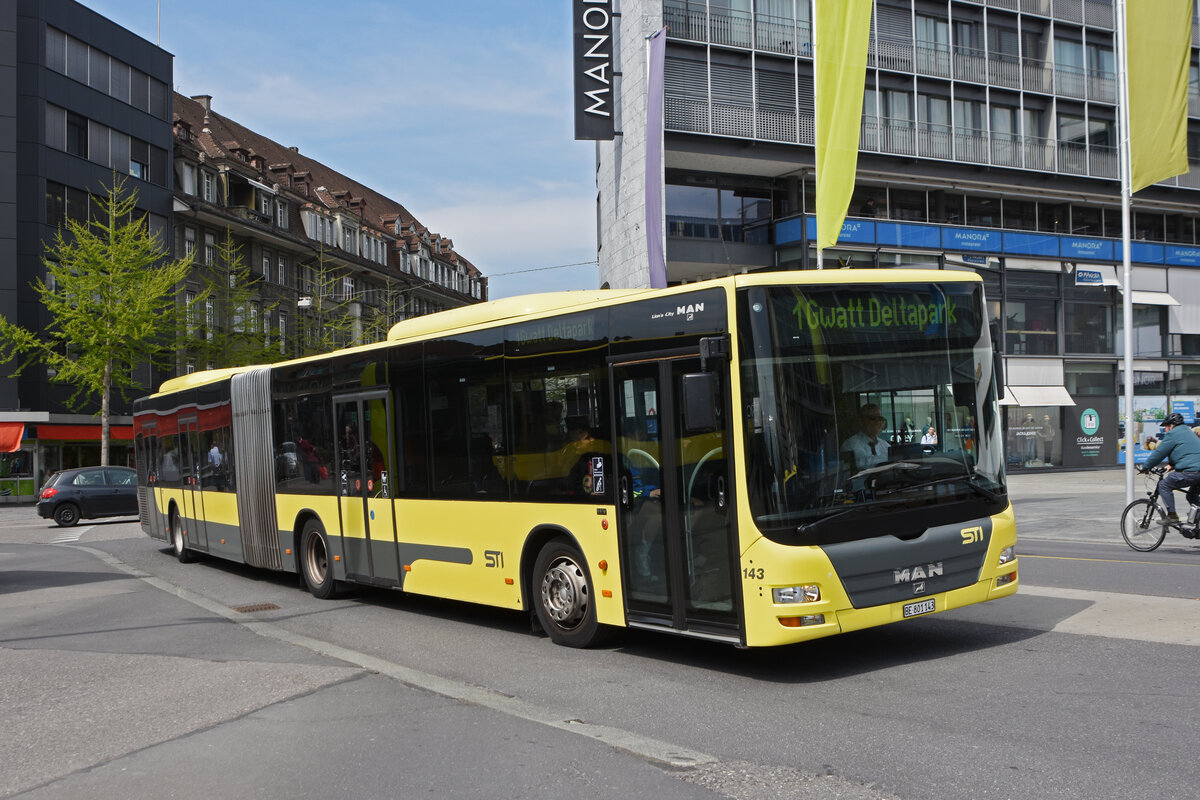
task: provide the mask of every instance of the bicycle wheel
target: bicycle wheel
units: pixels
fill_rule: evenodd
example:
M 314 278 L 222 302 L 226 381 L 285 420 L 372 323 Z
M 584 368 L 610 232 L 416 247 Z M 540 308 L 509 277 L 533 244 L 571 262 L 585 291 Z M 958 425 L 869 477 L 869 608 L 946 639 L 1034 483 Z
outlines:
M 1132 549 L 1143 552 L 1153 551 L 1163 542 L 1168 527 L 1163 524 L 1164 518 L 1161 508 L 1146 499 L 1132 501 L 1124 510 L 1121 519 L 1121 532 L 1125 541 Z

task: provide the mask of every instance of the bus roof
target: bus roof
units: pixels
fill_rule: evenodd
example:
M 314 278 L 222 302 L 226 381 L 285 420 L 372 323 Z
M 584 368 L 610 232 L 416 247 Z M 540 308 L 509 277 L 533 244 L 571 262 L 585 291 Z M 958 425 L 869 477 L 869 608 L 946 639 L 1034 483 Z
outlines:
M 815 285 L 849 283 L 863 284 L 880 283 L 981 282 L 980 276 L 972 270 L 896 269 L 873 269 L 840 268 L 821 270 L 767 271 L 725 277 L 660 289 L 605 289 L 550 292 L 516 296 L 460 307 L 401 321 L 392 326 L 385 341 L 364 344 L 338 351 L 343 354 L 380 348 L 396 342 L 425 338 L 442 333 L 462 330 L 529 316 L 536 316 L 629 300 L 682 293 L 722 285 L 735 288 L 766 285 Z M 156 394 L 163 394 L 213 383 L 260 367 L 302 363 L 327 357 L 328 352 L 289 360 L 273 365 L 251 365 L 200 371 L 165 380 Z
M 262 365 L 248 365 L 244 366 L 198 371 L 168 379 L 161 384 L 156 394 L 169 393 L 212 383 L 242 372 L 246 372 L 257 368 Z
M 427 337 L 432 334 L 520 317 L 564 311 L 604 301 L 630 297 L 655 291 L 648 289 L 600 289 L 551 292 L 517 296 L 465 306 L 401 321 L 392 326 L 387 336 L 388 342 Z

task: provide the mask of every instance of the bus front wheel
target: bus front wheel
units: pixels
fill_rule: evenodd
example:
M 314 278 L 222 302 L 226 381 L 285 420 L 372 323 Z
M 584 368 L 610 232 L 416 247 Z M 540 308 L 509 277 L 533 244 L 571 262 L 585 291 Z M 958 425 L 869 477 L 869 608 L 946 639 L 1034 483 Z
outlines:
M 322 599 L 329 599 L 335 596 L 336 588 L 326 536 L 320 523 L 313 518 L 305 523 L 302 531 L 299 551 L 301 571 L 306 585 L 313 596 Z
M 543 546 L 534 564 L 533 577 L 533 590 L 535 609 L 541 626 L 555 643 L 573 647 L 587 647 L 597 641 L 599 630 L 593 598 L 593 588 L 582 555 L 574 545 L 563 539 L 554 539 Z

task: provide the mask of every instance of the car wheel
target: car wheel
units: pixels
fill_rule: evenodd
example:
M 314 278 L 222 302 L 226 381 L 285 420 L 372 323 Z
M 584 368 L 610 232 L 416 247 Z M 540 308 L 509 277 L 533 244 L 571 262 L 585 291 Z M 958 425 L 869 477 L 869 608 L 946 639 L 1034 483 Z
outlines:
M 68 502 L 60 505 L 54 510 L 54 518 L 57 524 L 62 527 L 67 527 L 74 526 L 80 519 L 78 507 L 73 503 Z

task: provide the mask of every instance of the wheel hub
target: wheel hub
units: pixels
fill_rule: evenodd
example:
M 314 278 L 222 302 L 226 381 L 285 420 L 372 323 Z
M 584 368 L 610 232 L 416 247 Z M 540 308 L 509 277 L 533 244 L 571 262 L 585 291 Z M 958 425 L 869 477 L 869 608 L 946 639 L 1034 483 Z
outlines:
M 541 583 L 541 595 L 543 606 L 547 613 L 556 623 L 565 628 L 574 627 L 585 617 L 588 606 L 588 597 L 586 580 L 581 568 L 568 558 L 558 558 L 547 570 Z
M 314 536 L 310 538 L 307 550 L 307 560 L 309 573 L 312 579 L 317 583 L 321 583 L 324 581 L 327 568 L 327 559 L 319 536 Z

